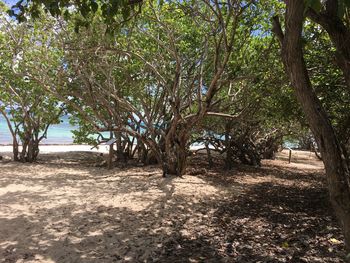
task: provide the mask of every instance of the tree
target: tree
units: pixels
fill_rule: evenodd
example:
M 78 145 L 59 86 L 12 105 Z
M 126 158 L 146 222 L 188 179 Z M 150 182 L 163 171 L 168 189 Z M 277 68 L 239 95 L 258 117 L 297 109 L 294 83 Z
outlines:
M 229 80 L 230 84 L 228 89 L 222 89 L 216 94 L 216 98 L 221 101 L 216 106 L 216 111 L 238 116 L 234 118 L 219 119 L 207 116 L 192 136 L 194 142 L 210 145 L 211 149 L 206 147 L 208 153 L 213 150 L 226 156 L 225 166 L 229 169 L 233 167 L 235 160 L 252 165 L 259 165 L 262 158 L 272 158 L 281 145 L 283 136 L 296 134 L 302 123 L 304 127 L 303 116 L 300 108 L 295 99 L 287 77 L 284 71 L 278 52 L 279 48 L 278 44 L 270 33 L 270 23 L 269 10 L 274 10 L 281 7 L 278 3 L 268 2 L 259 2 L 254 6 L 257 10 L 254 17 L 255 21 L 260 21 L 252 27 L 252 34 L 247 38 L 243 38 L 244 48 L 237 50 L 230 60 L 228 68 L 230 75 L 241 76 Z
M 280 41 L 282 50 L 281 51 L 282 59 L 298 100 L 304 112 L 321 152 L 326 171 L 331 201 L 343 229 L 346 242 L 346 249 L 350 253 L 350 179 L 349 168 L 347 164 L 342 150 L 330 121 L 325 111 L 315 93 L 312 86 L 306 66 L 303 53 L 302 38 L 304 15 L 306 8 L 304 1 L 286 0 L 285 27 L 285 32 L 283 32 L 277 16 L 274 19 L 274 26 L 273 30 Z
M 67 19 L 73 19 L 77 30 L 81 27 L 86 27 L 94 16 L 98 13 L 103 17 L 104 21 L 108 26 L 108 30 L 113 30 L 115 26 L 129 20 L 139 13 L 143 2 L 143 0 L 127 0 L 105 1 L 83 0 L 85 1 L 77 0 L 61 0 L 57 1 L 45 0 L 37 0 L 23 1 L 21 0 L 14 4 L 8 12 L 10 16 L 15 17 L 18 21 L 22 22 L 27 20 L 28 15 L 34 18 L 40 17 L 42 10 L 51 14 L 54 17 L 63 16 Z M 79 17 L 75 15 L 79 13 Z
M 321 4 L 321 1 L 317 0 L 311 7 L 307 9 L 307 14 L 310 19 L 318 24 L 324 28 L 327 32 L 332 42 L 336 49 L 334 56 L 337 64 L 342 71 L 347 87 L 350 92 L 350 2 L 345 0 L 330 0 L 324 1 L 324 4 Z
M 349 123 L 350 119 L 350 93 L 343 74 L 334 57 L 335 48 L 327 32 L 315 22 L 309 20 L 304 26 L 304 55 L 311 82 L 316 94 L 326 111 L 338 138 L 340 145 L 344 148 L 344 153 L 349 160 L 348 152 L 350 144 L 350 127 Z
M 233 79 L 237 77 L 233 72 L 230 76 L 227 66 L 232 53 L 244 48 L 244 38 L 250 37 L 254 8 L 249 12 L 243 13 L 251 7 L 251 2 L 231 1 L 223 6 L 217 1 L 182 2 L 184 1 L 160 4 L 156 1 L 146 4 L 134 25 L 120 29 L 122 33 L 111 37 L 110 42 L 106 36 L 101 36 L 101 24 L 96 23 L 97 28 L 92 26 L 78 36 L 80 43 L 73 41 L 64 43 L 66 51 L 66 64 L 59 71 L 63 74 L 75 73 L 67 78 L 65 92 L 49 78 L 44 78 L 45 74 L 37 74 L 35 78 L 51 92 L 68 103 L 76 99 L 95 114 L 93 122 L 99 131 L 113 131 L 123 132 L 135 137 L 146 145 L 162 165 L 164 173 L 181 175 L 185 171 L 188 145 L 191 131 L 206 116 L 211 115 L 233 119 L 234 116 L 215 111 L 219 102 L 214 98 L 218 91 L 230 88 L 228 78 Z M 94 39 L 88 47 L 79 48 L 83 35 Z M 75 109 L 87 118 L 89 118 L 77 104 L 73 103 Z M 241 26 L 239 21 L 245 22 Z M 96 33 L 100 34 L 96 39 Z
M 4 13 L 1 13 L 0 24 L 0 50 L 1 57 L 0 70 L 1 74 L 0 79 L 0 113 L 4 116 L 13 139 L 13 153 L 15 161 L 32 162 L 37 159 L 39 152 L 39 145 L 41 141 L 47 137 L 47 132 L 50 125 L 59 122 L 59 118 L 63 111 L 63 105 L 59 105 L 58 101 L 50 96 L 27 75 L 28 71 L 25 65 L 32 62 L 32 58 L 38 55 L 41 45 L 45 45 L 45 40 L 42 28 L 43 24 L 23 24 L 19 25 L 10 19 L 8 19 Z M 45 59 L 40 61 L 41 65 L 51 63 Z M 38 37 L 38 31 L 42 32 Z M 21 152 L 19 147 L 21 144 Z

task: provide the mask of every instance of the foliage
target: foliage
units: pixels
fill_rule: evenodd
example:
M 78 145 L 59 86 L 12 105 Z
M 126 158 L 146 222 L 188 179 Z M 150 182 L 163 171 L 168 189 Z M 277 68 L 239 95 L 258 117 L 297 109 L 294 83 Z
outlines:
M 59 103 L 56 99 L 46 93 L 44 89 L 37 84 L 34 80 L 29 77 L 30 70 L 27 66 L 34 62 L 34 58 L 45 55 L 45 59 L 40 60 L 40 66 L 47 68 L 50 67 L 50 61 L 48 53 L 43 54 L 41 49 L 49 40 L 44 32 L 45 25 L 41 23 L 19 25 L 10 19 L 3 13 L 1 13 L 0 50 L 1 57 L 0 70 L 0 83 L 1 87 L 0 92 L 0 111 L 6 120 L 13 138 L 14 156 L 15 160 L 26 161 L 30 162 L 35 161 L 39 152 L 39 144 L 47 135 L 47 131 L 50 125 L 54 123 L 59 123 L 59 118 L 63 110 L 63 105 Z M 19 145 L 23 146 L 20 153 L 18 148 Z
M 332 43 L 328 34 L 316 24 L 310 21 L 305 27 L 305 57 L 309 71 L 310 77 L 316 93 L 322 104 L 325 108 L 340 141 L 347 151 L 350 150 L 350 93 L 341 71 L 337 65 L 334 57 L 336 51 Z
M 131 19 L 139 13 L 143 2 L 142 0 L 120 0 L 110 1 L 88 0 L 64 0 L 60 1 L 44 0 L 35 0 L 25 1 L 21 0 L 12 6 L 8 13 L 11 16 L 16 18 L 20 22 L 26 21 L 29 16 L 36 19 L 41 17 L 42 11 L 50 14 L 55 17 L 63 17 L 67 20 L 73 20 L 75 25 L 75 30 L 78 31 L 82 27 L 88 27 L 92 20 L 99 17 L 107 26 L 107 31 L 111 32 L 115 30 L 115 28 L 121 24 L 126 22 Z
M 350 1 L 348 0 L 339 0 L 335 2 L 337 2 L 336 9 L 337 10 L 335 10 L 338 17 L 342 19 L 349 19 Z M 305 9 L 310 8 L 317 12 L 317 13 L 322 12 L 326 9 L 326 5 L 327 5 L 326 1 L 316 0 L 305 0 Z
M 338 215 L 349 221 L 349 186 L 338 182 L 349 182 L 349 167 L 343 159 L 350 145 L 350 46 L 345 44 L 350 42 L 349 0 L 261 1 L 228 0 L 223 2 L 215 0 L 131 1 L 64 0 L 60 1 L 33 0 L 17 2 L 8 13 L 24 23 L 19 24 L 8 18 L 2 19 L 0 39 L 1 49 L 1 112 L 7 120 L 14 139 L 14 152 L 18 151 L 18 136 L 24 145 L 35 145 L 31 154 L 14 158 L 29 159 L 37 155 L 39 142 L 44 138 L 49 125 L 58 121 L 62 106 L 67 106 L 73 123 L 80 127 L 74 133 L 76 142 L 95 144 L 115 136 L 118 158 L 132 158 L 137 152 L 142 163 L 159 162 L 165 174 L 182 175 L 185 171 L 189 147 L 194 142 L 202 142 L 208 153 L 208 161 L 211 162 L 209 143 L 226 156 L 226 164 L 229 169 L 234 160 L 253 165 L 259 165 L 261 158 L 272 158 L 284 138 L 296 139 L 307 148 L 316 139 L 326 167 L 333 203 Z M 270 31 L 270 20 L 275 13 L 274 26 L 275 40 Z M 285 19 L 281 24 L 277 16 L 285 13 Z M 350 231 L 344 232 L 350 241 Z M 309 126 L 313 133 L 310 137 Z M 279 44 L 283 47 L 279 53 Z

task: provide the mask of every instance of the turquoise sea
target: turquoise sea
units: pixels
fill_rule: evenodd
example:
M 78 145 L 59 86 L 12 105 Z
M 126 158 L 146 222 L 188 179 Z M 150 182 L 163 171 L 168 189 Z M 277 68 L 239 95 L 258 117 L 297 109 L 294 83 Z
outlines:
M 69 123 L 69 117 L 64 115 L 61 119 L 61 124 L 51 125 L 49 129 L 47 139 L 42 140 L 42 144 L 73 144 L 73 137 L 72 130 L 77 129 Z M 7 145 L 12 144 L 12 137 L 9 131 L 5 120 L 1 114 L 0 116 L 0 145 Z M 283 144 L 283 148 L 297 148 L 298 146 L 297 141 L 287 140 Z M 108 133 L 106 133 L 105 136 L 108 137 Z
M 71 125 L 70 125 L 69 121 L 68 116 L 63 116 L 61 119 L 61 123 L 59 124 L 53 125 L 49 128 L 48 133 L 47 139 L 42 140 L 42 144 L 72 144 L 73 142 L 73 135 L 71 131 L 75 129 L 75 127 Z M 0 114 L 0 144 L 3 145 L 12 144 L 12 138 L 5 120 Z

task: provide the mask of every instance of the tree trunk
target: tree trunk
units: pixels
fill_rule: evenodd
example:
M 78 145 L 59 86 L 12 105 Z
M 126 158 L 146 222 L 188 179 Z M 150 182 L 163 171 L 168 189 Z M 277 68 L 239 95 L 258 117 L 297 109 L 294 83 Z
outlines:
M 16 138 L 13 138 L 13 153 L 14 161 L 18 162 L 20 161 L 19 152 L 19 146 Z
M 115 132 L 116 144 L 116 154 L 118 162 L 121 161 L 125 163 L 127 162 L 127 160 L 123 145 L 122 140 L 122 136 L 121 132 L 117 131 L 119 132 Z M 111 134 L 112 136 L 112 133 Z
M 22 150 L 20 156 L 20 158 L 16 161 L 27 162 L 35 162 L 37 159 L 39 152 L 39 141 L 34 139 L 31 139 L 27 140 L 22 140 Z
M 233 159 L 233 151 L 230 138 L 230 135 L 232 127 L 231 123 L 227 123 L 225 126 L 225 146 L 226 150 L 225 167 L 226 169 L 230 170 L 232 169 Z
M 332 126 L 326 113 L 316 95 L 312 87 L 306 67 L 303 55 L 301 34 L 303 25 L 305 8 L 304 1 L 296 0 L 286 0 L 287 8 L 285 18 L 285 23 L 286 29 L 284 35 L 280 26 L 278 19 L 274 18 L 274 31 L 281 43 L 282 47 L 282 59 L 298 100 L 302 108 L 309 123 L 311 129 L 316 139 L 322 155 L 326 171 L 328 186 L 331 200 L 336 214 L 341 224 L 345 238 L 346 251 L 350 253 L 350 176 L 348 167 Z
M 163 172 L 163 176 L 170 175 L 182 176 L 185 172 L 187 159 L 187 138 L 188 136 L 186 132 L 180 132 L 175 134 L 175 135 L 171 140 L 167 139 L 165 143 L 165 150 L 163 153 L 162 164 Z
M 22 149 L 20 155 L 20 161 L 22 162 L 26 162 L 26 155 L 29 142 L 29 140 L 25 138 L 26 139 L 23 139 L 21 140 L 22 144 Z
M 264 159 L 275 159 L 275 155 L 278 150 L 280 143 L 281 145 L 280 141 L 281 141 L 280 137 L 272 137 L 268 139 L 267 139 L 266 143 L 263 147 L 265 148 L 262 151 L 263 160 Z
M 113 157 L 114 153 L 113 146 L 114 144 L 113 143 L 109 145 L 109 149 L 108 160 L 107 165 L 109 170 L 111 170 L 113 167 Z
M 35 148 L 34 143 L 32 139 L 29 141 L 28 148 L 26 155 L 26 158 L 25 158 L 27 162 L 33 162 L 34 160 L 34 153 L 35 155 L 34 150 L 35 152 L 34 148 L 34 146 Z

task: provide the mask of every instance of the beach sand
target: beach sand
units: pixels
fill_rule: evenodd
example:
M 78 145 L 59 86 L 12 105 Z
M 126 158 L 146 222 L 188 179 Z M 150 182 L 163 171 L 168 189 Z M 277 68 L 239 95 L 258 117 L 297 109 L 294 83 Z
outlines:
M 268 262 L 289 262 L 295 256 L 298 262 L 317 262 L 341 262 L 340 257 L 343 246 L 340 231 L 330 210 L 324 185 L 324 175 L 321 162 L 302 153 L 291 165 L 284 160 L 287 153 L 281 153 L 280 160 L 265 161 L 262 168 L 238 166 L 232 171 L 224 171 L 219 167 L 208 170 L 200 160 L 190 160 L 190 168 L 199 170 L 196 176 L 186 175 L 182 178 L 162 178 L 162 173 L 158 166 L 114 168 L 110 170 L 93 166 L 100 156 L 98 151 L 86 152 L 89 146 L 42 146 L 39 162 L 32 164 L 15 163 L 7 160 L 0 162 L 0 262 L 24 262 L 61 263 L 82 262 L 87 263 L 102 262 L 249 262 L 276 260 Z M 333 244 L 328 241 L 335 236 L 340 244 Z M 7 148 L 0 147 L 1 152 L 8 154 Z
M 98 149 L 94 148 L 92 149 L 93 146 L 87 145 L 82 145 L 68 144 L 66 145 L 40 145 L 39 149 L 41 154 L 53 153 L 74 152 L 84 152 L 82 151 L 91 152 L 100 152 L 104 153 L 108 152 L 108 146 L 104 145 L 99 146 Z M 0 154 L 7 155 L 11 156 L 12 152 L 12 146 L 10 145 L 0 145 Z

